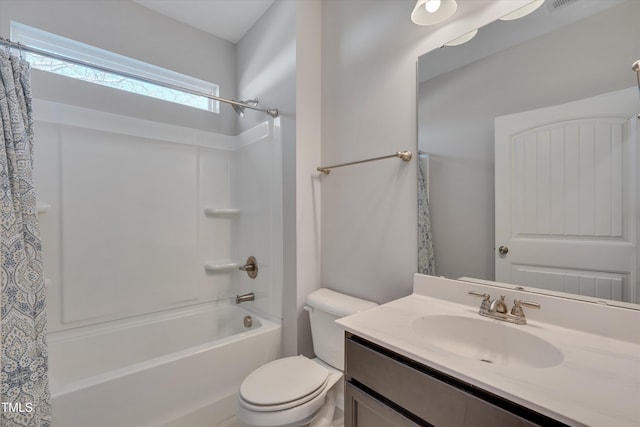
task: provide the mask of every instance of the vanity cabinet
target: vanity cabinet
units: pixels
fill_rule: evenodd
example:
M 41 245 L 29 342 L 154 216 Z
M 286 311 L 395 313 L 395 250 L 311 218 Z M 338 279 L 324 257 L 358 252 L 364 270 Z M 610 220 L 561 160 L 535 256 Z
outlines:
M 466 427 L 498 426 L 503 427 L 563 426 L 566 425 L 429 367 L 347 332 L 345 346 L 345 427 L 384 427 L 407 426 Z

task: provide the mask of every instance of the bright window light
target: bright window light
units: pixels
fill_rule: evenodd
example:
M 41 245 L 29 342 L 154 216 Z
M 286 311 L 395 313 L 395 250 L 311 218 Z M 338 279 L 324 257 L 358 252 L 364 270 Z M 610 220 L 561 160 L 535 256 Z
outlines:
M 175 72 L 82 43 L 15 22 L 11 22 L 11 36 L 12 40 L 49 52 L 119 71 L 144 77 L 216 96 L 220 93 L 218 85 Z M 217 113 L 219 112 L 219 102 L 209 98 L 139 80 L 100 70 L 24 51 L 24 56 L 33 68 L 100 85 Z

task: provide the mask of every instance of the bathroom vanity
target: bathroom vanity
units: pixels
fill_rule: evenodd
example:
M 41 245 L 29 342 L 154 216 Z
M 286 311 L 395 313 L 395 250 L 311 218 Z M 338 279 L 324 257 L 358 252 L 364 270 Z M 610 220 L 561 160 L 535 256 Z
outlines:
M 347 334 L 345 345 L 346 357 L 346 368 L 345 417 L 347 426 L 375 427 L 394 426 L 458 426 L 473 427 L 488 426 L 513 427 L 538 426 L 562 426 L 566 425 L 448 375 L 352 334 Z
M 346 328 L 345 351 L 345 426 L 539 426 L 640 426 L 640 311 L 544 295 L 529 294 L 517 290 L 427 276 L 416 275 L 412 295 L 342 319 L 337 322 Z M 514 299 L 533 300 L 541 305 L 541 310 L 525 310 L 527 324 L 519 325 L 480 316 L 478 312 L 480 304 L 470 293 L 490 294 L 493 300 L 504 294 L 510 308 Z

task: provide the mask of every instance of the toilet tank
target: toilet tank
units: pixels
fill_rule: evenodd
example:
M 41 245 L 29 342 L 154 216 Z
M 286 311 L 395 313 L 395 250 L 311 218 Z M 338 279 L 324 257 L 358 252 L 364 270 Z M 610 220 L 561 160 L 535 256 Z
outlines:
M 321 288 L 307 295 L 307 309 L 309 313 L 313 345 L 316 356 L 326 363 L 342 371 L 344 370 L 344 328 L 334 322 L 338 319 L 376 306 L 376 303 L 336 292 L 325 288 Z

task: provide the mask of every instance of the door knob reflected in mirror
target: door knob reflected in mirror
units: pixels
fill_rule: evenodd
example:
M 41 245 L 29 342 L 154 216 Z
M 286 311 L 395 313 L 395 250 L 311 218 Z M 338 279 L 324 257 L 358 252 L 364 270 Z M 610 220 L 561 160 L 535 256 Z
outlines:
M 506 255 L 510 249 L 506 246 L 503 245 L 498 248 L 498 252 L 502 255 Z

